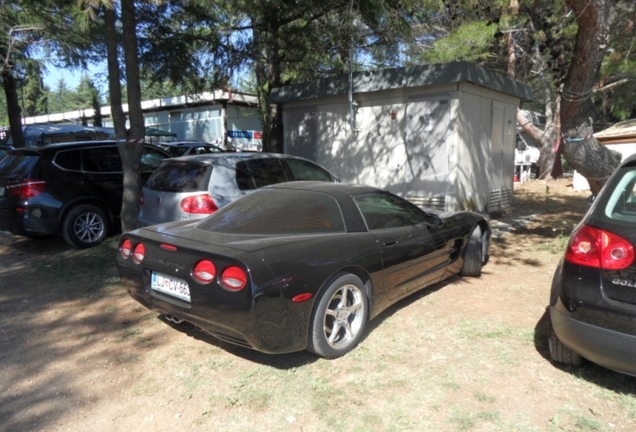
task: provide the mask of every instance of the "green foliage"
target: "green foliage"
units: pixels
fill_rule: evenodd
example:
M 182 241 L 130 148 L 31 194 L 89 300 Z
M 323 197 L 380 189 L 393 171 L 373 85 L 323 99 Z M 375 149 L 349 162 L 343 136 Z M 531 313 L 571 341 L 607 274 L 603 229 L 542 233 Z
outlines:
M 479 62 L 492 55 L 490 49 L 495 42 L 494 38 L 497 27 L 484 22 L 471 22 L 461 26 L 453 33 L 447 37 L 436 41 L 433 45 L 433 49 L 425 52 L 422 56 L 422 60 L 428 63 L 443 63 L 461 60 L 475 62 Z

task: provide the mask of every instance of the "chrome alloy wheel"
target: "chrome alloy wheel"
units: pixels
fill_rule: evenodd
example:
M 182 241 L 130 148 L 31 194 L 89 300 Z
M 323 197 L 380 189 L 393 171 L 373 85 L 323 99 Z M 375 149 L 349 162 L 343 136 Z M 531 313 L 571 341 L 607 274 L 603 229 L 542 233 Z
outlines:
M 76 237 L 82 241 L 89 243 L 95 242 L 101 239 L 105 231 L 105 222 L 99 214 L 88 211 L 81 214 L 74 220 L 73 230 Z
M 324 335 L 327 342 L 333 349 L 342 349 L 347 347 L 356 337 L 364 327 L 365 312 L 364 297 L 360 289 L 356 285 L 350 284 L 345 284 L 335 291 L 328 304 L 324 318 Z

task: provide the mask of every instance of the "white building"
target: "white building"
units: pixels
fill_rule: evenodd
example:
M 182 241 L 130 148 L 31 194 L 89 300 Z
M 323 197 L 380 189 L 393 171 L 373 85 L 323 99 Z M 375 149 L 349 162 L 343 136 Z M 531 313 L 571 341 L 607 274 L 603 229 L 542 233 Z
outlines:
M 181 96 L 143 101 L 142 106 L 146 128 L 154 128 L 171 133 L 173 140 L 190 140 L 233 145 L 239 143 L 244 147 L 262 147 L 262 130 L 257 97 L 249 94 L 218 91 L 211 93 L 206 93 L 190 96 Z M 80 124 L 85 123 L 92 127 L 95 111 L 91 108 L 71 112 L 59 113 L 23 118 L 23 125 L 27 127 L 33 125 L 49 125 Z M 105 106 L 100 108 L 104 127 L 113 127 L 110 106 Z M 124 113 L 128 113 L 128 104 L 123 104 Z M 48 137 L 49 143 L 54 138 Z
M 307 157 L 329 168 L 345 182 L 367 184 L 387 189 L 421 206 L 448 210 L 469 209 L 487 213 L 503 210 L 511 206 L 513 197 L 514 160 L 516 136 L 516 113 L 520 102 L 532 100 L 531 89 L 525 85 L 466 62 L 447 63 L 342 75 L 314 82 L 273 89 L 270 101 L 283 106 L 284 139 L 285 153 Z

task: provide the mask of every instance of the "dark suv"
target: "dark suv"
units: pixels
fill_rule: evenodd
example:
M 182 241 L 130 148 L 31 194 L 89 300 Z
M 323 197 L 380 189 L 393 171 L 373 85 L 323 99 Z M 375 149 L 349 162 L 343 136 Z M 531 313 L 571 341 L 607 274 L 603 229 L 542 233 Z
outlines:
M 121 158 L 115 141 L 90 141 L 48 145 L 43 147 L 10 150 L 5 158 L 0 161 L 0 229 L 33 238 L 62 234 L 65 240 L 74 247 L 85 248 L 99 244 L 118 227 L 123 195 L 123 175 Z M 148 178 L 161 161 L 172 156 L 153 145 L 145 145 L 142 157 L 143 181 Z

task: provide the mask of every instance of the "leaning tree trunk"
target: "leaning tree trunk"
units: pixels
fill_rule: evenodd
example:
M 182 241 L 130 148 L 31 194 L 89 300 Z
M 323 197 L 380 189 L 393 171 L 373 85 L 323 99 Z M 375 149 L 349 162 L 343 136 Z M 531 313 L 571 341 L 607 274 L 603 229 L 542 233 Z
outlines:
M 141 93 L 138 57 L 138 46 L 136 32 L 136 21 L 134 0 L 122 0 L 122 26 L 124 37 L 123 45 L 124 47 L 130 128 L 127 141 L 119 142 L 119 149 L 122 159 L 124 179 L 124 190 L 121 215 L 122 231 L 131 231 L 137 227 L 137 218 L 139 211 L 139 198 L 142 185 L 142 177 L 141 158 L 145 134 L 145 129 L 143 113 L 141 107 Z
M 2 71 L 2 82 L 5 93 L 7 104 L 10 130 L 13 144 L 14 147 L 19 148 L 26 146 L 22 126 L 21 108 L 20 108 L 16 81 L 9 68 Z
M 593 136 L 593 119 L 595 111 L 591 98 L 597 75 L 609 44 L 609 31 L 612 0 L 566 0 L 567 4 L 572 8 L 577 17 L 578 29 L 573 56 L 562 89 L 561 117 L 563 141 L 563 154 L 572 167 L 582 174 L 587 180 L 593 193 L 598 192 L 612 172 L 620 164 L 621 157 L 619 153 L 612 151 L 601 145 Z

